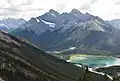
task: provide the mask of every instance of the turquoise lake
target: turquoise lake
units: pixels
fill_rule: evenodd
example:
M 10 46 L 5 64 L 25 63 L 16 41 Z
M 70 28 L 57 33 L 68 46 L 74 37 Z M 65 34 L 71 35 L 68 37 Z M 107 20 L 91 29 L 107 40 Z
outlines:
M 97 67 L 109 66 L 114 65 L 120 65 L 120 58 L 116 58 L 111 56 L 102 56 L 88 55 L 76 55 L 78 56 L 73 56 L 68 60 L 66 61 L 68 61 L 75 64 L 80 64 L 87 65 L 92 68 Z

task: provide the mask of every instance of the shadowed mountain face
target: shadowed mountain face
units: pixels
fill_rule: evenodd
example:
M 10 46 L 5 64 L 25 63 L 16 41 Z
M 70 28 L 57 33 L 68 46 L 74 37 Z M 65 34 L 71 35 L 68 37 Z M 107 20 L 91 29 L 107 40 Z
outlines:
M 62 60 L 56 58 L 50 55 L 45 53 L 38 48 L 33 45 L 22 39 L 22 40 L 18 38 L 12 36 L 0 31 L 0 75 L 1 79 L 2 79 L 6 81 L 78 81 L 80 76 L 83 77 L 83 76 L 85 69 L 83 67 L 79 68 L 73 65 Z

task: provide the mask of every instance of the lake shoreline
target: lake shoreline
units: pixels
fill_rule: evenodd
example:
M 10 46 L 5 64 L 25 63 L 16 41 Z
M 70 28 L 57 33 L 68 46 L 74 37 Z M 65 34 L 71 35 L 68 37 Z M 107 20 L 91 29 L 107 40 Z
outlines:
M 106 66 L 104 67 L 111 66 L 113 65 L 113 66 L 118 64 L 119 65 L 120 65 L 119 60 L 120 62 L 120 58 L 117 58 L 115 54 L 114 56 L 112 55 L 104 55 L 98 54 L 100 55 L 90 54 L 55 54 L 57 55 L 53 55 L 61 59 L 66 60 L 66 61 L 71 63 L 74 64 L 86 65 L 90 67 L 91 68 L 99 67 L 103 67 Z

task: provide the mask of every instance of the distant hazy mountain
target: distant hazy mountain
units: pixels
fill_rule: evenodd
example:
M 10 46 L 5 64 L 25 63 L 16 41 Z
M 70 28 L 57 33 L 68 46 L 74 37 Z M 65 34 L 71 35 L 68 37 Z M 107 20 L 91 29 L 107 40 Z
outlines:
M 11 32 L 11 34 L 19 36 L 27 39 L 41 48 L 46 51 L 65 51 L 84 52 L 99 52 L 104 51 L 106 52 L 115 50 L 114 48 L 119 46 L 118 42 L 119 38 L 120 37 L 116 34 L 119 34 L 120 30 L 117 29 L 117 28 L 110 24 L 100 18 L 96 16 L 94 16 L 88 13 L 86 13 L 84 14 L 79 11 L 80 10 L 74 9 L 69 13 L 63 13 L 61 14 L 56 11 L 51 9 L 50 11 L 40 16 L 35 18 L 31 18 L 28 22 L 20 27 L 20 29 L 16 29 L 15 31 Z
M 5 31 L 9 31 L 8 25 L 7 27 L 5 24 L 0 24 L 0 30 Z
M 118 29 L 120 29 L 120 19 L 116 19 L 109 21 L 105 21 L 108 23 L 112 25 Z
M 6 19 L 4 19 L 0 20 L 0 30 L 2 30 L 8 32 L 13 30 L 14 29 L 18 28 L 18 27 L 26 22 L 25 20 L 21 18 L 22 19 L 18 19 L 8 18 Z

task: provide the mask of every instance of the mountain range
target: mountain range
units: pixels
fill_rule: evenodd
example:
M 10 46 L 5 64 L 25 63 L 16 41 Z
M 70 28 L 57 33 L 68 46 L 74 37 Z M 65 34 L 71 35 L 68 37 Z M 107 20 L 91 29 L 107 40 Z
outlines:
M 120 42 L 119 44 L 120 38 L 119 36 L 120 32 L 119 27 L 118 27 L 111 23 L 114 21 L 105 21 L 99 17 L 97 16 L 92 15 L 88 13 L 86 13 L 84 14 L 79 11 L 80 10 L 74 9 L 69 13 L 65 12 L 61 14 L 58 12 L 52 9 L 50 10 L 44 14 L 35 18 L 32 18 L 27 22 L 18 28 L 11 32 L 10 33 L 10 34 L 24 38 L 28 40 L 33 43 L 39 47 L 43 50 L 49 52 L 63 52 L 76 53 L 80 52 L 89 53 L 119 53 L 120 51 L 119 52 Z

